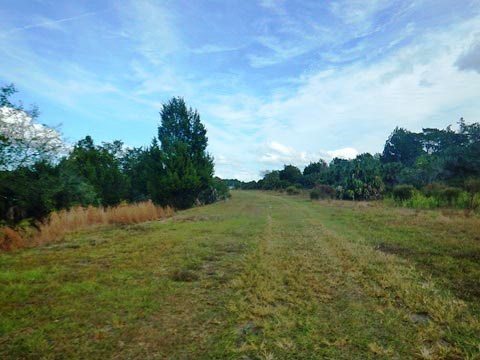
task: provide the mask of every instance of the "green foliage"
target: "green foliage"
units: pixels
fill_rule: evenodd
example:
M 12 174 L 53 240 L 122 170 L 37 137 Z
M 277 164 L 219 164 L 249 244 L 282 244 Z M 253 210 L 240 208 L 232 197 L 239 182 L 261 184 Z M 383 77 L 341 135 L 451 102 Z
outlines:
M 342 199 L 355 200 L 363 200 L 380 199 L 385 187 L 381 177 L 381 165 L 379 159 L 369 154 L 361 154 L 354 160 L 334 159 L 329 166 L 330 175 L 329 176 L 329 184 L 337 187 L 337 196 Z
M 322 183 L 326 183 L 328 179 L 328 166 L 326 162 L 320 159 L 318 162 L 311 163 L 305 167 L 303 172 L 303 176 L 300 180 L 301 184 L 306 188 L 312 188 L 316 185 Z
M 17 222 L 25 218 L 40 220 L 51 212 L 57 209 L 66 208 L 76 205 L 88 205 L 97 203 L 97 195 L 92 185 L 81 178 L 62 162 L 57 167 L 47 162 L 39 162 L 30 167 L 22 167 L 10 172 L 2 172 L 0 180 L 0 212 L 1 218 L 13 223 Z
M 160 147 L 164 173 L 162 176 L 150 177 L 150 188 L 152 192 L 152 200 L 162 205 L 171 205 L 179 209 L 191 207 L 196 201 L 200 203 L 207 203 L 211 202 L 213 170 L 213 159 L 206 152 L 207 142 L 206 131 L 196 110 L 188 109 L 182 98 L 174 98 L 164 105 L 161 112 L 161 124 L 158 129 L 158 138 L 160 142 Z M 157 187 L 152 189 L 152 184 Z
M 336 196 L 336 191 L 334 187 L 328 185 L 318 184 L 310 193 L 310 197 L 312 200 L 327 199 L 334 199 Z
M 476 195 L 480 195 L 480 179 L 472 178 L 468 178 L 465 182 L 464 186 L 469 195 L 469 208 L 473 210 L 474 209 L 478 208 L 479 206 L 478 202 L 475 200 L 479 197 Z
M 286 165 L 283 170 L 267 172 L 262 180 L 241 185 L 245 189 L 261 188 L 266 190 L 283 189 L 290 185 L 298 185 L 304 188 L 313 189 L 312 198 L 322 197 L 315 187 L 322 183 L 334 187 L 337 198 L 348 200 L 373 200 L 392 195 L 392 199 L 398 204 L 404 204 L 412 198 L 408 205 L 430 208 L 438 206 L 445 206 L 476 209 L 476 195 L 480 190 L 480 123 L 466 124 L 462 118 L 456 132 L 450 126 L 443 130 L 431 128 L 427 128 L 418 133 L 414 133 L 401 128 L 396 128 L 389 137 L 381 155 L 362 154 L 351 160 L 335 158 L 328 165 L 322 160 L 307 165 L 301 176 L 293 165 Z M 421 193 L 414 189 L 421 189 Z M 466 191 L 461 191 L 462 186 Z
M 157 173 L 157 176 L 162 173 L 160 155 L 156 161 L 157 156 L 153 153 L 152 148 L 148 148 L 145 150 L 142 148 L 134 148 L 132 149 L 127 149 L 120 160 L 122 172 L 125 176 L 126 180 L 125 187 L 126 185 L 125 195 L 127 200 L 131 202 L 140 202 L 149 199 L 149 175 L 153 173 Z M 159 169 L 154 169 L 156 163 L 160 164 Z
M 399 162 L 406 166 L 409 166 L 413 165 L 417 158 L 424 153 L 419 135 L 397 127 L 390 136 L 385 145 L 382 155 L 382 162 L 386 163 L 393 162 Z
M 216 176 L 213 180 L 212 184 L 212 188 L 214 191 L 214 197 L 212 202 L 218 200 L 216 199 L 225 200 L 231 197 L 230 193 L 229 188 L 225 182 L 221 179 L 217 177 Z
M 292 165 L 285 165 L 283 170 L 279 171 L 279 176 L 280 180 L 286 184 L 291 185 L 293 185 L 299 182 L 302 175 L 301 171 L 296 167 Z
M 279 171 L 275 170 L 265 174 L 264 178 L 258 183 L 260 183 L 260 187 L 265 190 L 277 190 L 283 187 L 283 183 L 280 179 Z
M 301 193 L 301 191 L 296 187 L 291 185 L 286 188 L 286 191 L 288 195 L 297 195 Z
M 92 185 L 96 192 L 102 205 L 107 206 L 111 206 L 119 204 L 125 197 L 126 187 L 126 179 L 120 168 L 120 160 L 117 155 L 122 145 L 121 141 L 111 144 L 107 143 L 102 146 L 95 146 L 93 140 L 90 136 L 86 136 L 83 140 L 78 141 L 66 162 L 66 166 L 70 168 L 83 179 Z
M 158 134 L 149 147 L 125 149 L 121 140 L 96 146 L 90 135 L 77 142 L 68 156 L 58 160 L 58 153 L 61 143 L 59 133 L 53 129 L 33 123 L 38 115 L 38 109 L 25 110 L 21 104 L 13 104 L 9 98 L 17 91 L 12 84 L 0 88 L 0 214 L 2 221 L 15 223 L 23 218 L 42 219 L 52 211 L 78 205 L 93 205 L 114 206 L 125 200 L 135 202 L 151 199 L 162 205 L 169 205 L 179 208 L 186 208 L 196 204 L 206 204 L 229 196 L 228 187 L 219 180 L 213 180 L 213 159 L 206 152 L 207 143 L 206 130 L 201 122 L 198 112 L 187 108 L 183 99 L 175 97 L 163 106 Z M 5 120 L 5 116 L 15 116 L 18 121 Z
M 411 185 L 397 185 L 393 190 L 393 197 L 396 201 L 401 202 L 411 199 L 415 193 L 415 188 Z
M 440 192 L 439 197 L 442 201 L 446 202 L 447 205 L 451 207 L 455 204 L 461 192 L 462 192 L 460 188 L 452 187 L 446 187 Z
M 315 200 L 319 200 L 320 198 L 320 194 L 318 190 L 315 189 L 310 192 L 310 199 Z
M 439 207 L 441 203 L 439 199 L 435 197 L 428 197 L 417 191 L 413 191 L 410 197 L 404 200 L 402 204 L 404 206 L 412 208 L 425 209 L 433 209 Z M 394 192 L 394 198 L 395 196 L 395 190 Z

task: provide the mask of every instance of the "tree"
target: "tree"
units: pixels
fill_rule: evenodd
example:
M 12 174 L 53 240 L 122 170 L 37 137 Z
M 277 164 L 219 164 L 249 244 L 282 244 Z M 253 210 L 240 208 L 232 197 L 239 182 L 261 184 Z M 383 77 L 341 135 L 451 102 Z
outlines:
M 404 166 L 409 166 L 413 165 L 416 159 L 424 152 L 421 140 L 419 135 L 398 127 L 392 132 L 385 144 L 381 159 L 383 163 L 396 162 L 401 162 Z
M 279 171 L 277 170 L 273 170 L 275 171 L 270 171 L 265 173 L 264 177 L 261 181 L 261 188 L 265 190 L 276 190 L 281 188 L 282 187 L 282 183 L 280 179 Z
M 158 129 L 158 136 L 164 169 L 164 175 L 151 180 L 151 183 L 156 183 L 158 188 L 152 190 L 152 200 L 163 205 L 172 205 L 177 208 L 186 208 L 191 206 L 197 201 L 201 203 L 209 202 L 211 198 L 213 174 L 213 159 L 206 151 L 208 140 L 205 127 L 201 122 L 199 112 L 187 107 L 183 99 L 175 96 L 168 103 L 164 104 L 160 113 L 161 117 L 161 124 Z
M 151 169 L 152 160 L 156 157 L 151 156 L 150 148 L 145 149 L 141 148 L 133 148 L 131 149 L 127 149 L 120 160 L 122 173 L 124 174 L 126 183 L 126 190 L 125 194 L 128 201 L 135 202 L 147 200 L 149 198 L 148 183 L 148 174 L 155 171 L 149 169 Z M 163 167 L 159 156 L 160 165 L 159 163 L 159 168 Z
M 328 166 L 325 161 L 320 159 L 318 162 L 311 163 L 304 168 L 303 172 L 303 176 L 301 180 L 302 185 L 307 188 L 312 188 L 317 185 L 326 183 L 328 179 Z
M 279 172 L 279 176 L 281 181 L 285 182 L 287 186 L 289 185 L 293 185 L 299 182 L 302 176 L 302 174 L 300 170 L 295 166 L 291 165 L 284 165 L 284 169 Z
M 95 146 L 93 140 L 90 136 L 86 136 L 85 138 L 77 142 L 67 161 L 75 172 L 93 186 L 97 194 L 102 205 L 107 206 L 112 206 L 121 202 L 124 198 L 126 186 L 125 178 L 120 169 L 120 159 L 115 157 L 116 151 L 111 149 L 118 149 L 121 143 L 104 144 L 103 146 Z

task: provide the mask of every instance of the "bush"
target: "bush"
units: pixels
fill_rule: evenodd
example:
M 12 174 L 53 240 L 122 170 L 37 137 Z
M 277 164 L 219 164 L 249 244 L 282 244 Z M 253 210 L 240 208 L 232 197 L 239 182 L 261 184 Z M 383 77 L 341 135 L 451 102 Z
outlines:
M 461 192 L 461 189 L 453 187 L 445 187 L 439 194 L 439 198 L 444 201 L 445 201 L 448 206 L 453 206 L 456 202 Z
M 464 184 L 465 190 L 472 194 L 480 193 L 480 179 L 472 178 L 470 178 L 466 180 Z
M 310 196 L 311 199 L 334 199 L 336 195 L 336 190 L 332 186 L 320 184 L 316 186 L 314 190 L 311 191 Z
M 410 208 L 421 209 L 433 209 L 438 207 L 441 205 L 439 199 L 436 197 L 428 197 L 419 192 L 415 191 L 413 191 L 412 195 L 409 199 L 404 201 L 404 205 Z
M 412 198 L 415 192 L 415 188 L 411 185 L 399 185 L 394 187 L 393 192 L 393 198 L 398 202 L 403 202 L 408 200 Z
M 296 195 L 300 194 L 300 190 L 294 186 L 288 186 L 286 189 L 287 194 L 290 195 Z
M 424 188 L 423 186 L 422 192 L 425 196 L 430 197 L 434 196 L 435 197 L 439 197 L 442 192 L 443 192 L 445 188 L 444 184 L 438 182 L 434 182 L 434 183 L 427 184 Z
M 480 206 L 478 202 L 478 198 L 480 197 L 480 179 L 472 178 L 470 178 L 465 181 L 464 187 L 469 194 L 469 203 L 468 208 L 472 210 L 474 210 Z

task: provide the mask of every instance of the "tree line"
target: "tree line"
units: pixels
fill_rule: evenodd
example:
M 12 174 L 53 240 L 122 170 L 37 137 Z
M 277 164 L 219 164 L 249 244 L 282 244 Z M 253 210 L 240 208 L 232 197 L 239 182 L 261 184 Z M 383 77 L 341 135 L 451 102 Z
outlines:
M 412 132 L 397 126 L 387 140 L 382 153 L 374 154 L 364 153 L 351 160 L 335 158 L 329 163 L 323 160 L 309 164 L 302 171 L 294 165 L 286 165 L 280 170 L 267 171 L 260 181 L 243 182 L 233 179 L 224 181 L 228 186 L 245 189 L 284 190 L 294 194 L 298 189 L 311 189 L 312 198 L 335 198 L 349 200 L 370 200 L 379 199 L 390 195 L 400 202 L 409 200 L 416 196 L 416 200 L 425 202 L 426 207 L 460 204 L 471 206 L 478 206 L 479 198 L 474 196 L 480 191 L 480 123 L 467 124 L 462 117 L 458 123 L 458 129 L 454 130 L 451 125 L 444 129 L 425 128 L 420 132 Z
M 228 195 L 228 189 L 218 178 L 214 178 L 214 160 L 206 151 L 208 141 L 206 130 L 197 111 L 187 107 L 183 98 L 175 97 L 163 105 L 160 113 L 161 121 L 156 135 L 149 146 L 132 148 L 126 148 L 121 140 L 96 144 L 91 136 L 87 136 L 76 143 L 69 149 L 62 143 L 59 130 L 37 123 L 38 112 L 37 108 L 25 109 L 21 103 L 14 103 L 11 99 L 16 90 L 13 84 L 0 88 L 0 222 L 15 223 L 23 219 L 40 220 L 53 211 L 78 206 L 114 206 L 122 202 L 136 202 L 151 200 L 157 204 L 182 209 L 198 204 L 208 204 Z

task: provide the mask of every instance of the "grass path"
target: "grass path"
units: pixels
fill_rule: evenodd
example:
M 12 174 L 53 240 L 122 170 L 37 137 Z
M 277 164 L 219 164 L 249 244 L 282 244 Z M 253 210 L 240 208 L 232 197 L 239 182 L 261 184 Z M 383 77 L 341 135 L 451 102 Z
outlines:
M 479 286 L 480 265 L 475 257 L 480 251 L 480 239 L 476 239 L 478 219 L 451 220 L 458 232 L 445 232 L 443 218 L 396 209 L 340 203 L 313 203 L 300 197 L 290 197 L 258 192 L 235 192 L 231 201 L 182 212 L 167 221 L 124 227 L 101 228 L 72 235 L 62 243 L 0 256 L 0 358 L 85 358 L 256 359 L 377 358 L 474 359 L 480 356 L 480 314 L 475 284 Z M 468 271 L 458 272 L 459 265 Z

